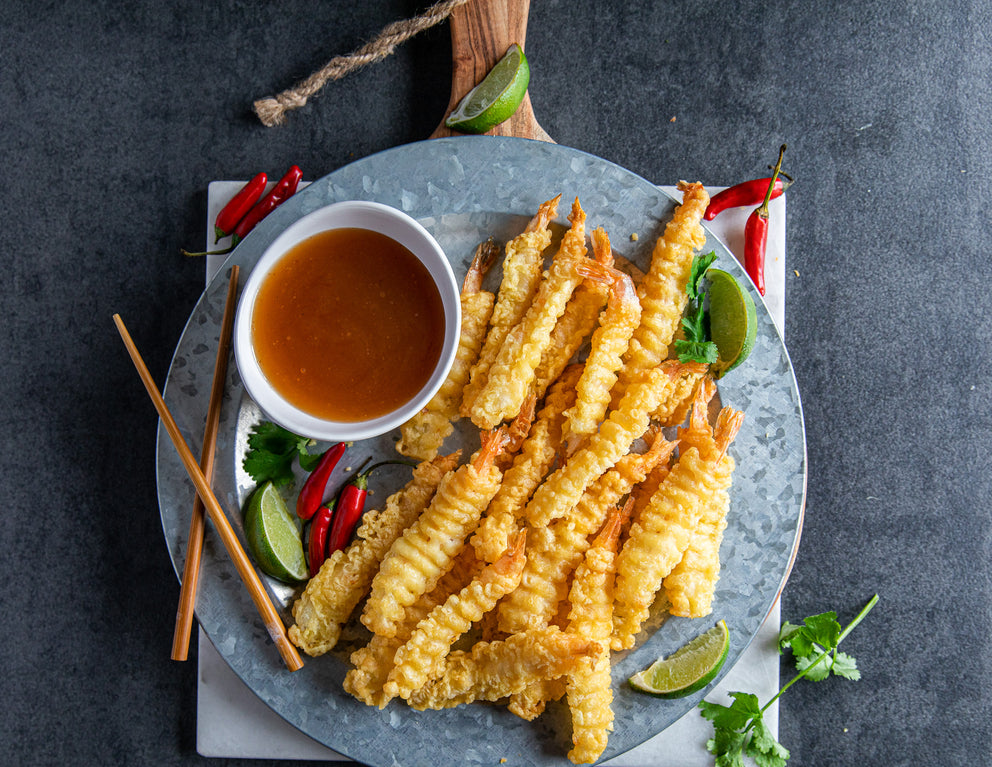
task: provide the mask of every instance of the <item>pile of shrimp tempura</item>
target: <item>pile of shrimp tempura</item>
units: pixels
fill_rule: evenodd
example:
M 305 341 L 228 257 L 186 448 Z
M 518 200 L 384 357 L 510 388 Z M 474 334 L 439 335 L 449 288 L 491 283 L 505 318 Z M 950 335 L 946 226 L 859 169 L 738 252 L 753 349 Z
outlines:
M 350 620 L 371 632 L 366 644 L 353 652 L 343 688 L 364 703 L 382 708 L 397 698 L 417 710 L 450 708 L 478 701 L 501 701 L 516 715 L 531 721 L 552 701 L 563 700 L 572 716 L 572 763 L 593 763 L 602 756 L 614 726 L 611 654 L 642 642 L 650 611 L 664 606 L 672 615 L 696 618 L 711 614 L 720 567 L 719 549 L 728 514 L 734 458 L 728 453 L 744 415 L 727 407 L 708 417 L 717 389 L 706 364 L 669 359 L 685 306 L 693 257 L 706 239 L 700 222 L 709 198 L 701 184 L 679 183 L 684 198 L 654 246 L 648 271 L 620 270 L 605 228 L 592 229 L 587 248 L 586 213 L 575 198 L 560 242 L 552 248 L 552 228 L 561 194 L 541 204 L 527 227 L 505 245 L 499 289 L 486 292 L 482 282 L 501 250 L 490 240 L 477 249 L 463 284 L 461 340 L 455 365 L 434 400 L 402 428 L 397 451 L 420 461 L 407 485 L 389 497 L 382 511 L 369 511 L 350 546 L 329 558 L 295 603 L 290 638 L 311 656 L 332 650 Z M 460 465 L 463 443 L 447 455 L 441 451 L 459 418 L 468 418 L 480 432 L 474 453 Z

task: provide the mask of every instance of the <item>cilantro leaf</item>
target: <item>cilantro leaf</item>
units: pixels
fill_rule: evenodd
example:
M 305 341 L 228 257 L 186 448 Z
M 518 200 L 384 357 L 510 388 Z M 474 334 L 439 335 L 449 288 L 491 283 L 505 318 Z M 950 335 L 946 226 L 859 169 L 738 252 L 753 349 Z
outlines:
M 718 347 L 709 339 L 708 316 L 703 306 L 704 293 L 699 289 L 699 284 L 706 270 L 716 257 L 715 251 L 707 255 L 694 257 L 691 269 L 691 275 L 687 285 L 687 292 L 690 298 L 681 322 L 685 335 L 685 339 L 676 340 L 674 345 L 679 361 L 684 363 L 692 361 L 709 364 L 718 362 Z
M 718 359 L 718 351 L 716 345 L 712 342 L 706 342 L 702 343 L 677 340 L 675 346 L 679 361 L 684 363 L 693 361 L 708 364 L 716 363 Z
M 712 722 L 715 734 L 706 744 L 707 750 L 715 756 L 715 767 L 746 767 L 745 756 L 758 767 L 785 767 L 790 752 L 776 740 L 763 720 L 763 712 L 793 684 L 803 678 L 815 681 L 825 679 L 832 674 L 852 680 L 861 678 L 854 658 L 838 650 L 837 646 L 863 619 L 879 600 L 875 594 L 852 622 L 842 630 L 835 613 L 829 612 L 811 616 L 798 625 L 784 621 L 779 632 L 779 652 L 789 648 L 795 657 L 798 674 L 786 684 L 762 707 L 754 694 L 739 692 L 730 693 L 733 700 L 729 706 L 702 701 L 699 705 L 702 716 Z
M 305 455 L 308 440 L 268 421 L 263 421 L 254 426 L 248 437 L 248 449 L 242 464 L 246 472 L 259 484 L 270 481 L 277 486 L 291 484 L 294 480 L 292 465 L 295 457 Z
M 745 748 L 745 754 L 753 759 L 759 767 L 784 767 L 790 755 L 788 750 L 783 747 L 773 736 L 767 726 L 759 715 L 751 729 L 751 736 Z
M 696 256 L 693 259 L 691 266 L 690 278 L 687 283 L 686 291 L 692 301 L 701 301 L 703 293 L 699 289 L 699 283 L 706 271 L 718 257 L 714 250 L 708 254 Z
M 858 681 L 861 677 L 855 658 L 845 653 L 837 651 L 835 654 L 830 667 L 832 673 L 843 678 L 853 681 Z

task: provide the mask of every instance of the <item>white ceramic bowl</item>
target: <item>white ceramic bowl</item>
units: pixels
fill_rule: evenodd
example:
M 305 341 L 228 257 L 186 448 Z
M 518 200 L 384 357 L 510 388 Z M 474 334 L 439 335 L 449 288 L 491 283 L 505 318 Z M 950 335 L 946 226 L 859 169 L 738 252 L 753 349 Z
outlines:
M 234 347 L 237 366 L 246 391 L 270 420 L 299 435 L 326 441 L 353 441 L 379 436 L 401 425 L 426 405 L 444 381 L 455 358 L 460 332 L 460 297 L 459 288 L 447 257 L 432 235 L 415 220 L 401 211 L 379 203 L 363 201 L 347 201 L 332 204 L 308 214 L 290 226 L 274 240 L 262 255 L 249 277 L 240 299 L 234 327 Z M 311 415 L 288 402 L 268 381 L 258 363 L 252 343 L 252 314 L 259 288 L 276 263 L 295 245 L 318 233 L 339 228 L 360 228 L 374 231 L 392 238 L 410 250 L 427 269 L 439 291 L 443 307 L 445 330 L 440 357 L 428 381 L 414 397 L 401 407 L 385 415 L 365 421 L 347 422 L 329 420 Z

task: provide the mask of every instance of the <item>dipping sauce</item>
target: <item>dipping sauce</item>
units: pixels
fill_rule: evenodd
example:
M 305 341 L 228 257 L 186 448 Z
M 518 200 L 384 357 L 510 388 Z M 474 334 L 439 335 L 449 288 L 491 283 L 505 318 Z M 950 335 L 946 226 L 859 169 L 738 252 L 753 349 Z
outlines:
M 316 417 L 345 422 L 363 421 L 386 415 L 412 399 L 428 381 L 441 355 L 445 329 L 444 313 L 440 294 L 427 269 L 410 250 L 386 235 L 364 229 L 342 228 L 319 233 L 292 247 L 261 283 L 251 317 L 252 341 L 258 364 L 271 385 L 290 403 Z

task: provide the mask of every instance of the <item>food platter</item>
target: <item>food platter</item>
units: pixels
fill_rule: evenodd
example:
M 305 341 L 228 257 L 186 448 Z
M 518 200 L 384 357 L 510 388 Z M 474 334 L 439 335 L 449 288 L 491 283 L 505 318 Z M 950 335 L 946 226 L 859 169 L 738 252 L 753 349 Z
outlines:
M 566 200 L 578 195 L 592 225 L 606 227 L 619 254 L 643 267 L 654 241 L 673 211 L 675 202 L 648 181 L 616 165 L 577 150 L 522 138 L 464 137 L 406 145 L 357 161 L 311 184 L 268 217 L 236 250 L 196 305 L 176 349 L 163 394 L 194 453 L 199 451 L 230 265 L 240 264 L 243 281 L 268 244 L 291 223 L 325 204 L 350 199 L 373 200 L 398 207 L 420 221 L 440 242 L 459 277 L 464 274 L 476 245 L 490 235 L 504 241 L 520 230 L 542 201 L 561 191 Z M 705 692 L 669 702 L 637 694 L 625 686 L 626 678 L 723 618 L 731 628 L 731 647 L 723 675 L 734 665 L 775 603 L 794 559 L 802 522 L 806 483 L 805 435 L 799 393 L 785 346 L 759 295 L 752 293 L 758 308 L 758 337 L 749 360 L 720 382 L 720 399 L 747 414 L 732 451 L 737 462 L 729 521 L 722 549 L 723 569 L 710 619 L 656 619 L 632 651 L 614 655 L 615 728 L 602 760 L 610 759 L 662 731 L 695 705 Z M 498 764 L 527 765 L 567 764 L 570 727 L 565 706 L 554 704 L 535 722 L 524 722 L 500 707 L 485 704 L 422 714 L 395 703 L 381 711 L 354 700 L 341 689 L 349 651 L 364 642 L 357 629 L 344 636 L 338 648 L 291 674 L 285 669 L 223 548 L 207 533 L 196 617 L 223 659 L 260 699 L 294 726 L 328 747 L 368 765 Z M 231 365 L 218 436 L 214 490 L 235 529 L 241 534 L 241 506 L 252 485 L 239 466 L 249 427 L 260 417 Z M 157 450 L 158 492 L 165 538 L 177 573 L 181 573 L 194 491 L 166 434 L 160 429 Z M 356 466 L 367 456 L 395 457 L 393 434 L 353 445 L 347 462 Z M 375 503 L 407 480 L 402 466 L 376 475 Z M 718 265 L 748 283 L 734 257 L 711 235 L 704 249 L 718 252 Z M 266 581 L 288 625 L 294 589 Z M 444 448 L 478 446 L 477 432 L 464 422 Z

